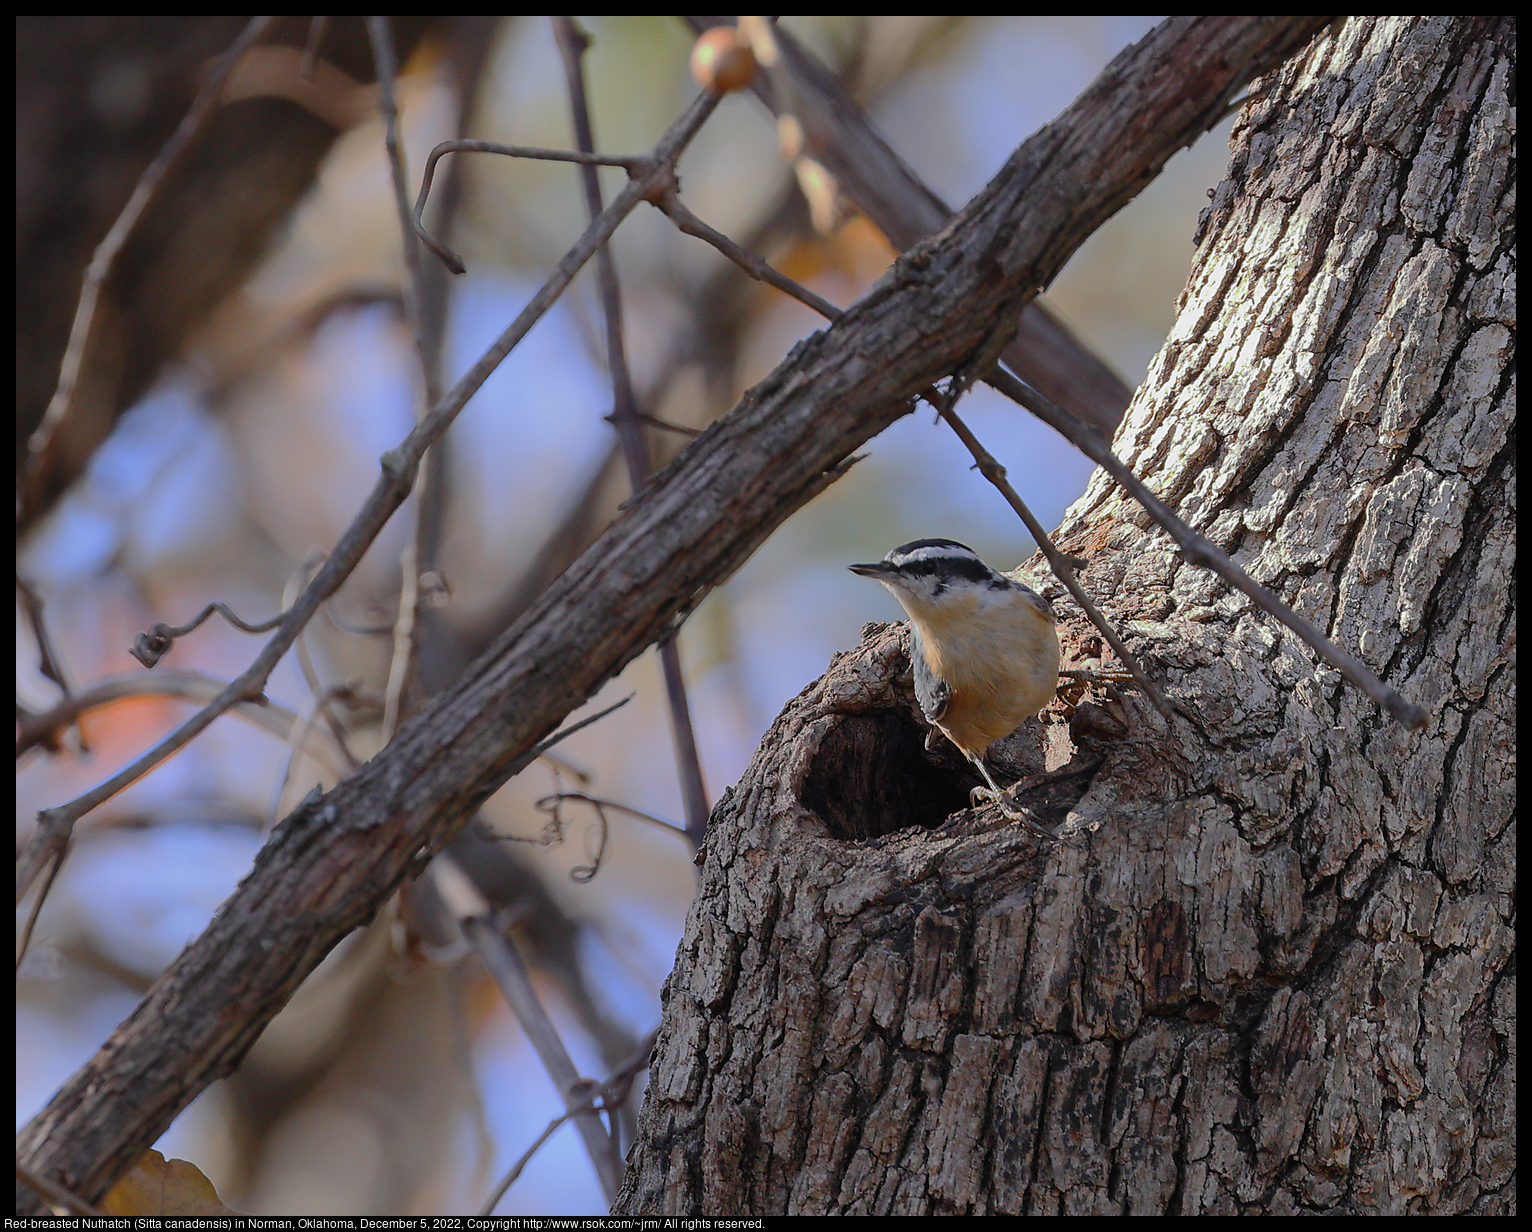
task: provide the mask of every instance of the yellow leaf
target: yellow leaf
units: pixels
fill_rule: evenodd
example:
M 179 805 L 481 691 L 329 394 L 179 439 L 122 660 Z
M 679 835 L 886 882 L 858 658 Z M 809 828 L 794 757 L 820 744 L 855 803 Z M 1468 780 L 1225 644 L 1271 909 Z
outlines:
M 240 1214 L 222 1204 L 212 1183 L 192 1163 L 177 1159 L 166 1160 L 159 1152 L 152 1149 L 108 1191 L 99 1204 L 104 1214 L 112 1216 L 152 1216 L 233 1215 Z

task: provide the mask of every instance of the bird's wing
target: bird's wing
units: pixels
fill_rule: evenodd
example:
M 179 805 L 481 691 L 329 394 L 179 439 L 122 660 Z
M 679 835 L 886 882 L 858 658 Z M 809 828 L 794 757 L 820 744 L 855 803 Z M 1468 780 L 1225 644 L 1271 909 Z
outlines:
M 929 668 L 918 628 L 911 621 L 911 656 L 916 696 L 926 721 L 935 725 L 946 714 L 951 697 L 951 688 L 945 681 L 938 678 Z

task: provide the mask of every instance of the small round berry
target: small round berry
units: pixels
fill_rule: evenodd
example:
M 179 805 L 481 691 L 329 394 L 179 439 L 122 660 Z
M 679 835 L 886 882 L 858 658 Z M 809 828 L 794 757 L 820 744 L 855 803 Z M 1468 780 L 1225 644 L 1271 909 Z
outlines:
M 692 75 L 699 85 L 725 94 L 748 88 L 752 82 L 756 66 L 756 59 L 748 44 L 744 43 L 735 27 L 719 26 L 704 32 L 696 41 L 690 59 L 690 68 Z

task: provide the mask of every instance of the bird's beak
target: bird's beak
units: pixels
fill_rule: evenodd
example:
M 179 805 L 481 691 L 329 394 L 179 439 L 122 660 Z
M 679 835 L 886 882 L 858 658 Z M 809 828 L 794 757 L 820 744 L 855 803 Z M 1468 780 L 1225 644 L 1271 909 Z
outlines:
M 886 562 L 852 564 L 848 566 L 851 571 L 861 576 L 867 577 L 882 581 L 887 579 L 897 571 Z

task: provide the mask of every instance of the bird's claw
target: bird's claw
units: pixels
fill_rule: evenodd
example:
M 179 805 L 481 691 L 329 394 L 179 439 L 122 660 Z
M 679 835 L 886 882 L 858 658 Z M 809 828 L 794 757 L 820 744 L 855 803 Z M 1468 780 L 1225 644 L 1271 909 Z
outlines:
M 993 802 L 1007 818 L 1018 823 L 1033 834 L 1046 839 L 1056 841 L 1058 836 L 1040 821 L 1034 813 L 1008 800 L 1002 792 L 998 792 L 986 786 L 975 786 L 970 793 L 971 806 L 978 807 L 987 802 Z

